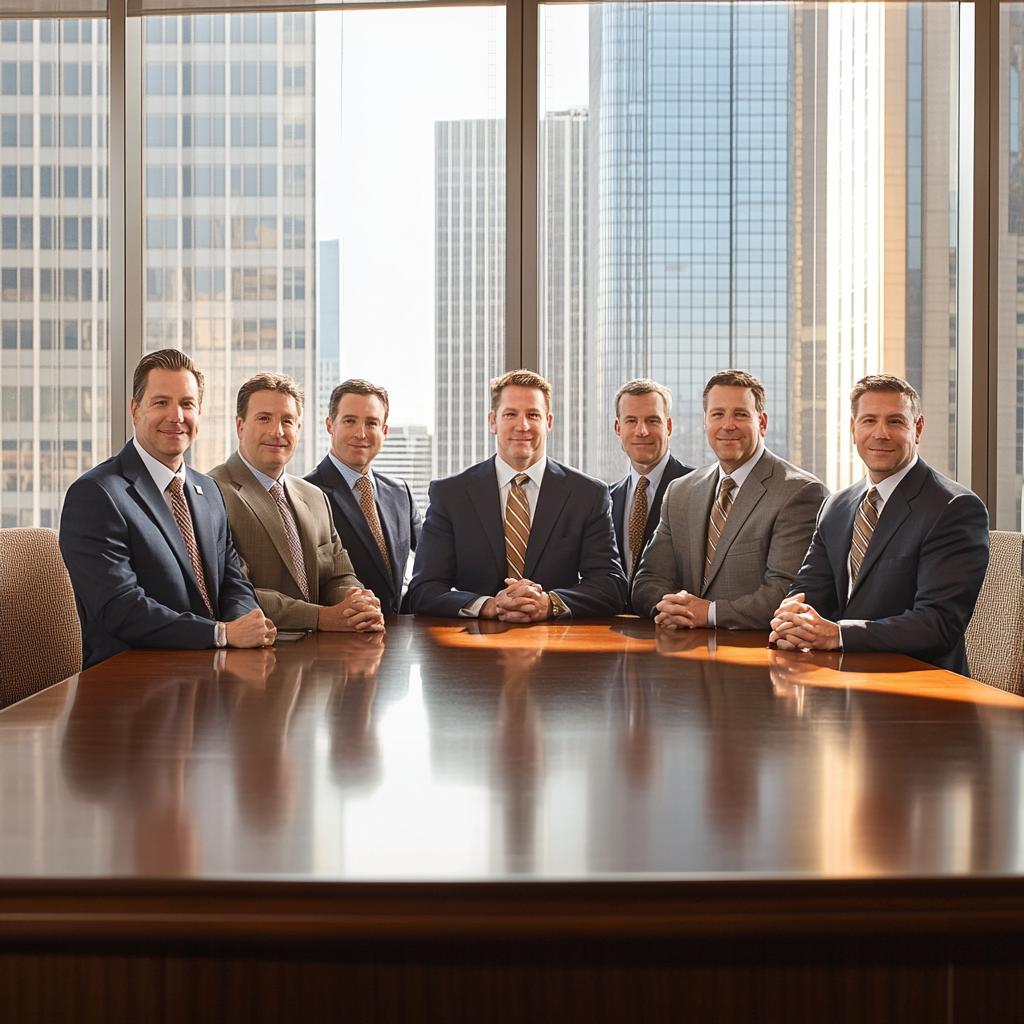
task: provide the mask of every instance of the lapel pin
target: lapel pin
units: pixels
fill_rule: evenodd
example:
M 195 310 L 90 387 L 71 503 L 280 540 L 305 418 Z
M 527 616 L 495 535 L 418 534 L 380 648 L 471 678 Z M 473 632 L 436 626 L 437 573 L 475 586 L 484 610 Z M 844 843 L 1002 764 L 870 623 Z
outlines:
M 203 495 L 203 490 L 201 486 L 199 485 L 194 485 L 195 489 L 198 494 Z

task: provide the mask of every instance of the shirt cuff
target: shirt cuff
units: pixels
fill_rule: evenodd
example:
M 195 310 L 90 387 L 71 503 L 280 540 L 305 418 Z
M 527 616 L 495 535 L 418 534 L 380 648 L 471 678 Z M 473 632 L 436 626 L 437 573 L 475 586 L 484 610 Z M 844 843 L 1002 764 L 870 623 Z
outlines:
M 469 603 L 459 610 L 458 617 L 478 618 L 484 605 L 489 598 L 486 596 L 480 596 Z
M 552 606 L 552 617 L 556 619 L 571 618 L 571 611 L 561 598 L 555 592 L 547 592 Z
M 227 647 L 227 643 L 226 624 L 219 622 L 214 622 L 214 646 L 217 648 L 223 648 Z
M 716 602 L 712 601 L 709 604 L 707 614 L 709 628 L 716 628 Z

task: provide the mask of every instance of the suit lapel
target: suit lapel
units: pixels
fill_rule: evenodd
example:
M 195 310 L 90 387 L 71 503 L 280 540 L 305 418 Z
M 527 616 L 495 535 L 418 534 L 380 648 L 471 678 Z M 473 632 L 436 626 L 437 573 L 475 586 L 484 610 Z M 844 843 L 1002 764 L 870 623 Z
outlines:
M 708 587 L 713 581 L 738 533 L 757 505 L 765 495 L 767 489 L 764 481 L 770 479 L 775 469 L 775 459 L 766 449 L 743 483 L 727 518 L 716 548 L 715 556 L 708 570 Z
M 204 571 L 206 588 L 214 611 L 218 609 L 220 572 L 216 556 L 218 547 L 212 509 L 204 488 L 195 481 L 194 471 L 187 469 L 185 490 L 193 521 L 193 530 L 198 543 Z
M 395 488 L 384 482 L 380 476 L 376 476 L 377 492 L 377 508 L 392 569 L 393 586 L 400 587 L 405 570 L 405 564 L 399 565 L 396 559 L 396 547 L 401 534 L 401 525 L 398 513 L 398 504 L 393 493 Z M 380 563 L 383 567 L 383 558 Z
M 507 574 L 507 562 L 501 506 L 494 465 L 495 457 L 493 456 L 478 467 L 477 471 L 470 479 L 468 489 L 469 496 L 490 545 L 499 569 L 500 578 L 504 579 Z M 529 560 L 529 547 L 527 557 Z
M 376 561 L 379 572 L 386 579 L 390 579 L 378 546 L 353 489 L 334 465 L 329 456 L 325 457 L 318 468 L 336 502 L 362 543 L 370 557 Z
M 290 549 L 279 509 L 274 499 L 266 489 L 249 470 L 236 451 L 227 462 L 227 468 L 239 496 L 251 510 L 271 540 L 276 550 L 298 586 Z
M 625 502 L 629 479 L 628 475 L 618 482 L 610 489 L 612 508 L 613 524 L 620 555 L 624 563 L 625 546 L 627 542 L 625 516 Z
M 689 507 L 690 564 L 691 584 L 694 590 L 701 590 L 706 557 L 706 548 L 707 526 L 712 505 L 716 494 L 718 477 L 718 462 L 695 472 L 703 474 L 703 478 L 695 484 L 693 498 Z
M 658 525 L 660 517 L 660 510 L 666 489 L 671 482 L 683 475 L 683 465 L 670 454 L 669 455 L 665 470 L 653 497 L 643 535 L 641 549 L 646 547 Z
M 556 522 L 569 496 L 566 474 L 558 464 L 548 458 L 531 526 L 524 567 L 524 574 L 527 579 L 531 579 Z

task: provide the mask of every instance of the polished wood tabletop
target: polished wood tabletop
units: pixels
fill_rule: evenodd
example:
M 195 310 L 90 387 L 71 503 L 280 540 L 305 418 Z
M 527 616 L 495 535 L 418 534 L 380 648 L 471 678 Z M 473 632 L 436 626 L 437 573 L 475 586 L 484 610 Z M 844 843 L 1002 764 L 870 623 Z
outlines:
M 209 879 L 430 880 L 685 878 L 871 878 L 898 876 L 1019 875 L 1024 868 L 1024 700 L 902 656 L 797 654 L 768 649 L 766 634 L 662 630 L 636 617 L 527 627 L 408 618 L 389 620 L 386 635 L 316 634 L 269 651 L 127 652 L 0 713 L 0 878 L 140 877 Z

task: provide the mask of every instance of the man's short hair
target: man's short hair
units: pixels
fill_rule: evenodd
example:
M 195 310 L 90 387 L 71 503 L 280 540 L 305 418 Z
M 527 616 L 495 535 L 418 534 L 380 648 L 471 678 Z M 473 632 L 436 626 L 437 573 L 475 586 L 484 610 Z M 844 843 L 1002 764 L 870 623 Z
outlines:
M 243 383 L 238 392 L 236 404 L 236 414 L 238 418 L 245 420 L 250 399 L 254 394 L 264 391 L 273 391 L 290 395 L 295 401 L 301 417 L 304 401 L 304 394 L 300 385 L 287 375 L 271 372 L 260 372 Z
M 871 391 L 897 393 L 905 396 L 909 399 L 913 422 L 917 421 L 922 414 L 920 396 L 914 387 L 909 384 L 906 380 L 897 376 L 888 374 L 866 375 L 854 385 L 850 395 L 852 416 L 856 418 L 859 398 L 866 393 Z
M 671 415 L 671 393 L 668 388 L 650 379 L 640 378 L 629 381 L 620 387 L 615 396 L 614 404 L 616 420 L 620 416 L 620 400 L 624 395 L 639 396 L 653 393 L 660 395 L 663 401 L 666 419 Z
M 760 415 L 765 412 L 766 396 L 764 386 L 757 378 L 745 371 L 734 369 L 729 369 L 715 374 L 708 381 L 704 388 L 702 400 L 703 408 L 706 413 L 708 395 L 714 386 L 740 387 L 751 390 L 754 396 L 756 412 Z
M 202 406 L 205 382 L 203 374 L 191 359 L 179 349 L 168 348 L 149 353 L 139 362 L 134 372 L 133 383 L 133 399 L 136 404 L 140 404 L 144 396 L 149 372 L 154 369 L 160 369 L 173 371 L 186 370 L 192 373 L 196 380 L 199 406 Z
M 502 393 L 505 388 L 514 386 L 540 390 L 544 396 L 546 411 L 550 414 L 552 391 L 552 385 L 544 378 L 535 372 L 521 368 L 506 373 L 490 380 L 491 400 L 491 412 L 497 411 Z
M 343 396 L 347 394 L 353 394 L 378 397 L 384 410 L 383 423 L 387 423 L 389 411 L 389 399 L 388 392 L 383 388 L 363 379 L 353 378 L 345 381 L 335 387 L 331 393 L 329 407 L 329 419 L 334 420 L 337 415 L 338 406 Z

